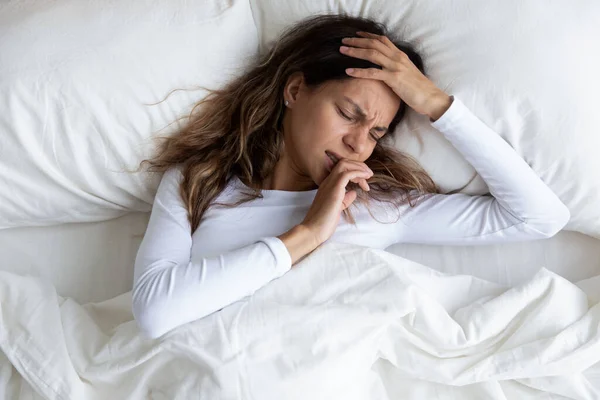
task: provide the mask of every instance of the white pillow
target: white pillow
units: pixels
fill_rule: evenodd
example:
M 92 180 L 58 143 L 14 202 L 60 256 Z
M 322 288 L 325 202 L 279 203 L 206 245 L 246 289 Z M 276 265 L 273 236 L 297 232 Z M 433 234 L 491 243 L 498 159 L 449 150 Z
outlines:
M 324 1 L 282 2 L 275 0 L 250 0 L 261 38 L 261 49 L 268 48 L 286 26 L 318 12 L 344 13 L 372 18 L 385 24 L 393 34 L 414 44 L 424 59 L 427 75 L 442 89 L 457 96 L 477 115 L 515 148 L 570 209 L 572 218 L 566 229 L 579 231 L 600 238 L 600 103 L 598 99 L 600 92 L 600 2 L 593 0 L 580 0 L 568 2 L 550 2 L 543 0 L 470 1 L 450 0 Z M 396 133 L 396 145 L 416 156 L 442 188 L 447 190 L 461 187 L 473 176 L 474 170 L 441 134 L 429 125 L 427 118 L 410 111 Z M 479 177 L 463 192 L 475 194 L 488 192 L 485 185 Z
M 134 0 L 118 1 L 43 0 L 0 2 L 0 149 L 0 228 L 102 220 L 114 218 L 129 211 L 150 211 L 159 175 L 146 181 L 145 174 L 131 174 L 123 171 L 136 168 L 139 162 L 151 153 L 151 134 L 165 134 L 176 127 L 160 130 L 190 110 L 193 104 L 207 93 L 203 90 L 177 91 L 166 101 L 156 106 L 144 105 L 158 102 L 175 88 L 196 88 L 201 85 L 214 88 L 229 80 L 251 61 L 258 51 L 258 37 L 248 0 L 172 0 L 166 1 Z

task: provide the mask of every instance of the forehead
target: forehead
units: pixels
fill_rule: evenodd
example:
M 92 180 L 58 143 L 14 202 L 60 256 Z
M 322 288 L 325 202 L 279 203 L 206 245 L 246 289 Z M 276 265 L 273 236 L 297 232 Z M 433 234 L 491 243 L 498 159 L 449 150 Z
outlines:
M 351 79 L 338 80 L 329 82 L 325 86 L 324 90 L 338 101 L 347 102 L 347 98 L 351 100 L 355 103 L 371 118 L 377 116 L 390 120 L 393 118 L 401 104 L 401 100 L 388 85 L 381 81 L 370 79 L 349 78 Z

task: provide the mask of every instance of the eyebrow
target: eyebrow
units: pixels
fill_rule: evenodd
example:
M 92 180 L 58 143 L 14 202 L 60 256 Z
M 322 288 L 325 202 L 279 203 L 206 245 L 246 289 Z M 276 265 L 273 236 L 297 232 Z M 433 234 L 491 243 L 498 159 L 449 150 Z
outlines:
M 368 117 L 367 116 L 366 114 L 358 104 L 348 97 L 344 95 L 344 99 L 348 102 L 354 107 L 354 111 L 360 118 L 360 119 L 364 120 Z M 388 132 L 388 128 L 380 126 L 372 128 L 379 132 L 387 133 Z

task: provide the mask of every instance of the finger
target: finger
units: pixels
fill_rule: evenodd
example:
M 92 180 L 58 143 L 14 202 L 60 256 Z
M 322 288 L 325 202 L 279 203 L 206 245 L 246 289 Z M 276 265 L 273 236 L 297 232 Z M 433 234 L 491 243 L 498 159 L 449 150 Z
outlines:
M 356 179 L 351 179 L 350 182 L 354 183 L 361 187 L 362 190 L 367 191 L 369 190 L 369 187 L 367 182 L 366 179 L 362 178 L 354 178 Z
M 379 51 L 374 49 L 365 49 L 354 47 L 341 46 L 340 51 L 341 53 L 352 57 L 369 61 L 388 69 L 393 69 L 395 63 L 390 58 Z
M 366 179 L 355 179 L 351 181 L 355 183 L 356 183 L 365 191 L 369 191 L 370 189 Z
M 350 182 L 359 183 L 359 180 L 363 179 L 367 179 L 371 177 L 371 176 L 372 175 L 367 172 L 363 171 L 348 171 L 343 174 L 339 177 L 338 184 L 340 184 L 344 189 L 348 184 Z
M 366 179 L 365 178 L 361 178 L 359 177 L 360 178 L 356 178 L 349 180 L 352 182 L 359 185 L 364 191 L 369 191 L 370 189 L 370 188 Z
M 356 32 L 357 35 L 362 37 L 374 39 L 382 43 L 387 47 L 393 49 L 399 50 L 400 51 L 397 47 L 387 36 L 383 35 L 378 35 L 373 33 L 361 31 Z
M 373 172 L 365 163 L 358 161 L 351 160 L 346 158 L 342 158 L 344 159 L 339 160 L 337 164 L 333 167 L 340 172 L 355 170 L 357 167 L 372 174 Z
M 380 69 L 374 68 L 347 68 L 346 71 L 347 75 L 357 78 L 373 79 L 383 81 L 387 81 L 389 77 L 389 71 L 385 71 Z
M 393 50 L 380 41 L 375 39 L 369 38 L 358 38 L 352 37 L 350 38 L 343 38 L 341 42 L 345 45 L 354 47 L 359 48 L 369 49 L 373 49 L 377 50 L 386 56 L 392 58 L 393 54 Z
M 370 187 L 366 179 L 363 179 L 362 182 L 361 188 L 362 186 L 365 191 L 370 191 Z
M 342 202 L 342 210 L 344 210 L 350 206 L 357 197 L 357 192 L 354 190 L 349 190 L 351 191 L 346 192 L 344 198 Z

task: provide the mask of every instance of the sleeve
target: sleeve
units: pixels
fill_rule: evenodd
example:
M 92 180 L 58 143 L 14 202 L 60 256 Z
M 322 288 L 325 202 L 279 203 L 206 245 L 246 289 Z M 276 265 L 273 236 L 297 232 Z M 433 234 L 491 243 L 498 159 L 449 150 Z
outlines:
M 427 195 L 414 207 L 408 207 L 398 222 L 400 242 L 456 245 L 473 244 L 489 244 L 501 242 L 531 240 L 551 237 L 563 228 L 570 218 L 569 210 L 508 143 L 473 114 L 458 98 L 454 98 L 450 108 L 432 125 L 442 133 L 476 170 L 488 186 L 492 196 L 472 196 L 464 194 L 445 195 L 441 194 Z
M 182 174 L 178 168 L 170 168 L 163 176 L 159 185 L 146 231 L 136 256 L 132 297 L 133 315 L 142 333 L 147 337 L 156 338 L 180 325 L 203 317 L 251 294 L 270 281 L 283 275 L 291 268 L 291 256 L 282 241 L 276 237 L 265 237 L 250 245 L 210 258 L 191 259 L 192 238 L 186 209 L 178 192 Z

